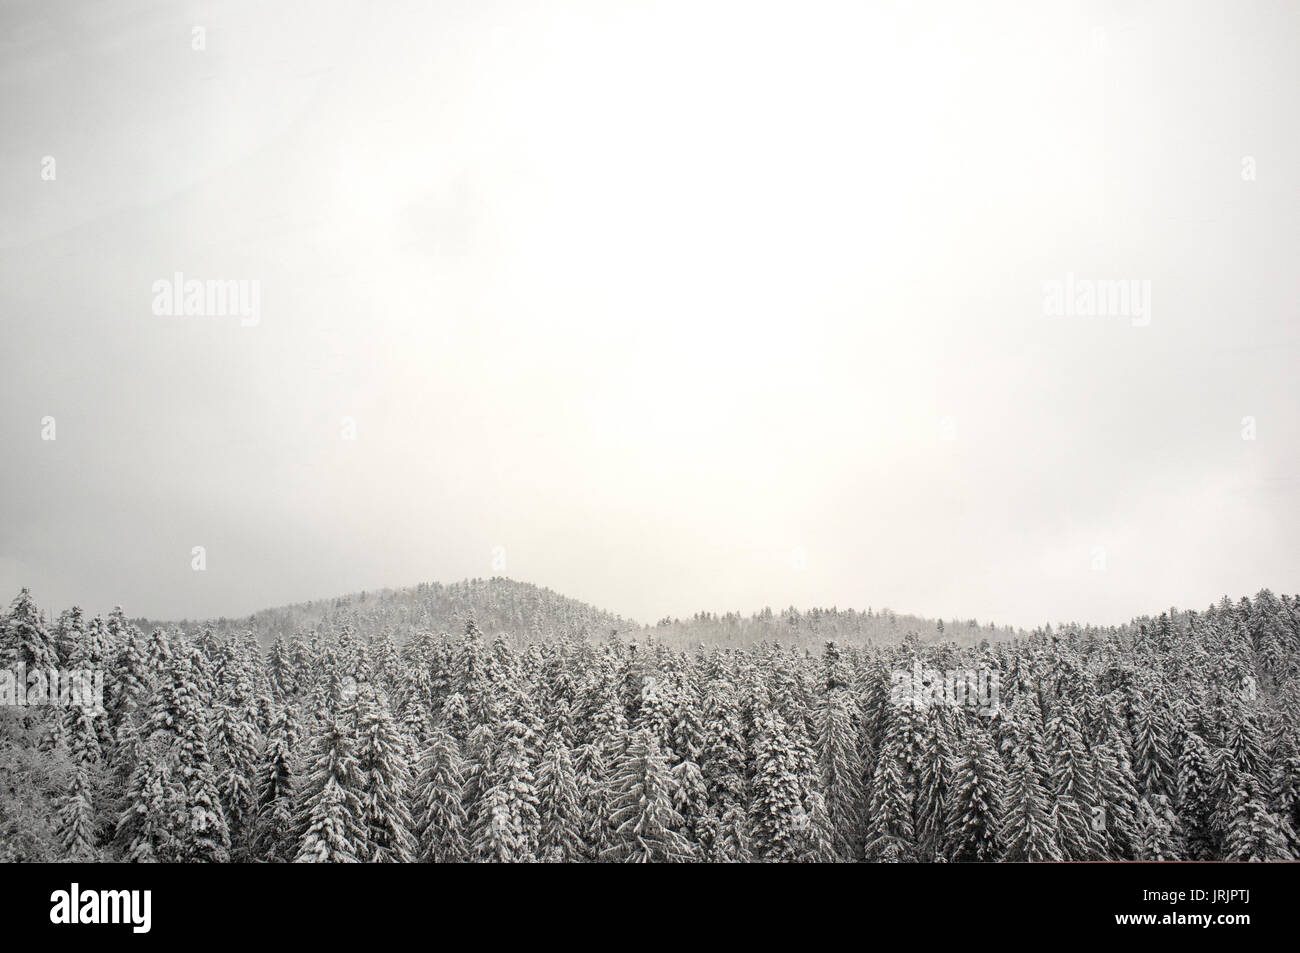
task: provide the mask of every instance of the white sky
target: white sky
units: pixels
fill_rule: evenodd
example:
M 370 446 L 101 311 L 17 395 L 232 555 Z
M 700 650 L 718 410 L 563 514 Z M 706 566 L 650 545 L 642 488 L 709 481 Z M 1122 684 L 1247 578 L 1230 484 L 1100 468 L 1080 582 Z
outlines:
M 493 575 L 492 547 L 505 547 L 505 572 L 647 622 L 695 611 L 840 604 L 1030 625 L 1066 619 L 1107 623 L 1267 587 L 1292 592 L 1300 575 L 1298 366 L 1300 6 L 1293 3 L 620 3 L 24 2 L 0 10 L 0 585 L 30 585 L 44 605 L 165 617 L 225 615 L 356 590 Z M 261 321 L 154 316 L 151 284 L 173 275 L 261 281 Z M 1152 322 L 1043 315 L 1043 283 L 1070 275 L 1152 282 Z M 194 545 L 207 547 L 207 571 L 191 571 Z M 342 417 L 356 417 L 357 441 L 341 440 Z M 40 439 L 44 416 L 56 418 L 57 440 Z M 1242 440 L 1242 417 L 1256 418 L 1257 440 Z M 191 49 L 193 26 L 206 28 L 206 50 Z M 41 180 L 44 156 L 56 158 L 57 179 Z

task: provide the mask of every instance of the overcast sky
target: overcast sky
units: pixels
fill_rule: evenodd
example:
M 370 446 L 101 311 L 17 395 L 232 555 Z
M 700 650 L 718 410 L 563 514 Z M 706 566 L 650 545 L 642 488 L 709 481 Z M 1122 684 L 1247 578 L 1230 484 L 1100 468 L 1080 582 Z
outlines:
M 646 622 L 696 611 L 839 604 L 1029 625 L 1071 619 L 1113 624 L 1172 605 L 1201 607 L 1223 595 L 1300 589 L 1300 188 L 1300 6 L 1292 2 L 1159 3 L 665 2 L 58 2 L 19 0 L 0 7 L 0 574 L 6 601 L 25 584 L 43 605 L 169 618 L 229 615 L 358 590 L 505 573 Z M 185 278 L 259 281 L 260 321 L 154 314 L 154 281 Z M 1150 281 L 1149 320 L 1045 313 L 1045 282 Z

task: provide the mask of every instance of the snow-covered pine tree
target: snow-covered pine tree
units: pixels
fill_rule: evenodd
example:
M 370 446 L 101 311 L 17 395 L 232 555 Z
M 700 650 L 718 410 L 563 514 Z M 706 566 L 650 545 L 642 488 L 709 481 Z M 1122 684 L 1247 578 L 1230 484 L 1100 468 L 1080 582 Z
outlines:
M 273 700 L 283 705 L 296 699 L 298 691 L 297 676 L 289 647 L 281 634 L 273 643 L 267 665 L 269 682 Z
M 732 804 L 725 809 L 712 830 L 710 861 L 722 863 L 748 863 L 753 859 L 750 817 L 743 806 L 738 802 Z
M 631 727 L 635 731 L 646 731 L 654 738 L 658 748 L 665 757 L 671 757 L 672 749 L 672 708 L 674 704 L 669 687 L 661 683 L 659 679 L 652 675 L 646 675 L 642 681 L 641 697 L 637 709 L 637 716 Z
M 347 711 L 333 715 L 316 742 L 311 773 L 298 801 L 295 827 L 300 833 L 295 862 L 359 862 L 365 853 L 367 833 L 361 822 L 362 808 L 359 793 L 361 785 L 356 759 L 357 738 L 354 718 Z
M 1047 793 L 1054 803 L 1057 812 L 1059 841 L 1062 860 L 1094 860 L 1103 857 L 1105 843 L 1097 828 L 1102 826 L 1101 810 L 1080 725 L 1070 708 L 1063 706 L 1047 724 L 1045 739 L 1049 769 Z
M 418 846 L 411 831 L 413 826 L 408 807 L 411 779 L 404 736 L 395 723 L 386 702 L 371 685 L 366 685 L 356 696 L 357 739 L 355 761 L 358 780 L 357 794 L 360 810 L 358 821 L 365 835 L 357 858 L 367 862 L 412 862 Z
M 672 805 L 672 779 L 659 747 L 658 739 L 651 729 L 645 728 L 632 733 L 631 741 L 612 772 L 610 824 L 612 844 L 605 850 L 604 860 L 629 862 L 679 862 L 693 859 L 693 847 L 679 832 L 683 821 Z
M 988 733 L 978 726 L 971 726 L 967 731 L 963 756 L 956 762 L 949 804 L 946 854 L 951 860 L 959 862 L 989 862 L 997 860 L 1002 855 L 1001 827 L 1004 815 L 1004 793 L 1006 782 L 1002 761 L 993 748 Z
M 905 755 L 915 733 L 914 722 L 916 717 L 914 709 L 909 705 L 893 707 L 890 724 L 880 745 L 871 783 L 865 850 L 866 859 L 881 862 L 900 862 L 914 859 L 916 847 L 914 822 L 915 780 L 910 774 Z
M 300 863 L 356 863 L 361 861 L 356 854 L 358 829 L 352 816 L 354 797 L 345 790 L 337 776 L 329 775 L 320 792 L 313 798 L 308 830 L 294 861 Z
M 36 605 L 29 589 L 23 588 L 12 602 L 7 614 L 0 621 L 0 668 L 13 669 L 20 664 L 26 666 L 27 670 L 56 668 L 59 664 L 59 658 L 52 638 L 47 631 L 41 612 Z
M 1168 748 L 1167 706 L 1161 697 L 1142 698 L 1136 707 L 1133 719 L 1133 747 L 1132 764 L 1137 794 L 1172 797 L 1176 786 L 1176 770 Z
M 563 733 L 558 728 L 544 752 L 537 776 L 538 807 L 541 823 L 539 851 L 540 859 L 549 862 L 576 862 L 586 858 L 587 848 L 584 836 L 584 821 L 577 777 L 569 751 L 563 740 Z
M 584 860 L 597 862 L 611 844 L 609 793 L 609 767 L 605 761 L 602 746 L 594 743 L 587 743 L 580 746 L 575 753 L 575 772 L 581 815 L 581 829 L 585 847 Z
M 293 706 L 283 703 L 276 710 L 260 759 L 256 777 L 256 811 L 254 845 L 260 859 L 288 862 L 293 860 L 297 845 L 294 835 L 295 798 L 300 781 L 297 753 L 300 732 Z
M 1026 861 L 1035 862 L 1061 860 L 1058 844 L 1059 839 L 1055 811 L 1039 783 L 1037 770 L 1027 745 L 1020 745 L 1015 752 L 1008 784 L 1007 812 L 1000 836 L 1004 846 L 1003 860 L 1015 862 Z
M 680 661 L 681 668 L 675 673 L 673 697 L 674 705 L 671 722 L 672 749 L 677 762 L 690 761 L 698 766 L 701 762 L 704 743 L 703 730 L 703 701 L 693 661 L 683 656 Z
M 738 853 L 743 853 L 747 859 L 750 841 L 748 815 L 749 800 L 746 781 L 747 751 L 734 686 L 728 679 L 716 678 L 709 681 L 705 689 L 705 709 L 702 740 L 701 769 L 708 795 L 708 824 L 702 832 L 701 847 L 706 857 L 713 859 L 723 859 L 717 840 L 730 823 L 730 848 L 725 859 L 740 860 Z
M 682 818 L 681 834 L 694 845 L 700 845 L 710 827 L 707 789 L 701 769 L 694 760 L 684 759 L 673 765 L 670 772 L 672 780 L 674 808 Z
M 833 863 L 844 861 L 835 845 L 837 838 L 833 823 L 822 795 L 815 789 L 808 793 L 806 800 L 808 807 L 808 833 L 804 840 L 803 850 L 800 860 L 806 863 Z
M 1176 768 L 1176 808 L 1184 834 L 1189 859 L 1209 859 L 1218 855 L 1218 838 L 1215 826 L 1215 794 L 1218 784 L 1213 775 L 1213 755 L 1201 736 L 1189 726 L 1184 726 L 1178 734 L 1178 758 Z
M 256 809 L 255 773 L 258 763 L 258 750 L 262 743 L 254 697 L 252 674 L 228 644 L 222 648 L 222 666 L 217 687 L 220 696 L 214 711 L 214 724 L 210 748 L 223 810 L 238 860 L 251 848 L 249 837 Z
M 848 675 L 840 659 L 838 649 L 833 642 L 827 644 L 828 685 L 813 718 L 820 787 L 833 836 L 833 851 L 839 860 L 854 860 L 860 844 L 864 803 L 863 785 L 865 769 L 860 756 L 858 726 L 861 716 L 848 685 Z
M 917 779 L 917 795 L 914 811 L 918 858 L 929 862 L 946 860 L 948 805 L 952 792 L 954 771 L 949 709 L 941 705 L 933 705 L 927 710 L 924 727 L 924 756 Z
M 1239 861 L 1274 861 L 1296 859 L 1290 846 L 1296 838 L 1287 821 L 1270 809 L 1263 786 L 1252 775 L 1242 774 L 1236 779 L 1228 811 L 1225 841 L 1225 859 Z
M 799 761 L 789 726 L 777 708 L 771 707 L 758 717 L 754 742 L 751 818 L 751 830 L 755 854 L 768 861 L 794 861 L 805 855 L 809 826 L 806 798 L 810 777 L 800 775 Z
M 96 818 L 93 801 L 91 773 L 84 765 L 73 766 L 68 792 L 59 803 L 58 828 L 60 841 L 68 860 L 78 861 L 93 861 L 99 859 Z
M 106 777 L 106 768 L 101 739 L 107 737 L 107 713 L 91 698 L 90 673 L 103 668 L 103 647 L 96 628 L 89 633 L 74 618 L 68 625 L 62 651 L 70 669 L 86 675 L 78 689 L 78 702 L 61 709 L 62 729 L 60 736 L 72 769 L 67 791 L 58 804 L 58 827 L 60 841 L 70 859 L 92 860 L 97 858 L 100 822 L 96 804 Z
M 420 773 L 417 784 L 416 816 L 417 820 L 418 858 L 421 862 L 450 863 L 464 862 L 469 859 L 468 829 L 469 821 L 463 802 L 464 790 L 464 765 L 455 737 L 440 725 L 431 730 L 428 744 L 422 756 Z
M 1136 848 L 1138 859 L 1146 861 L 1167 861 L 1176 860 L 1183 856 L 1184 848 L 1179 820 L 1168 797 L 1152 793 L 1139 797 L 1136 823 L 1137 837 Z
M 189 822 L 188 831 L 181 835 L 182 859 L 190 861 L 221 862 L 229 859 L 230 837 L 220 798 L 217 775 L 210 759 L 207 745 L 208 731 L 207 705 L 200 692 L 197 674 L 201 669 L 201 656 L 193 647 L 173 658 L 171 692 L 175 715 L 174 727 L 177 737 L 177 759 L 186 794 L 185 806 Z M 162 710 L 161 717 L 166 718 L 170 713 Z
M 182 835 L 186 832 L 187 822 L 185 785 L 179 774 L 173 742 L 164 734 L 158 733 L 151 736 L 138 736 L 132 750 L 133 769 L 130 773 L 115 830 L 115 835 L 127 858 L 134 862 L 175 862 L 181 858 L 183 851 Z
M 1296 734 L 1300 723 L 1300 705 L 1288 705 L 1285 710 L 1277 741 L 1272 754 L 1273 774 L 1272 785 L 1277 794 L 1277 811 L 1295 832 L 1300 835 L 1300 737 Z M 1300 843 L 1295 843 L 1293 847 L 1300 848 Z
M 473 825 L 472 851 L 476 859 L 501 862 L 526 862 L 536 860 L 540 828 L 534 772 L 528 756 L 527 729 L 522 723 L 511 721 L 502 726 L 501 735 L 485 778 L 486 784 L 472 819 Z
M 1092 745 L 1090 764 L 1092 785 L 1097 794 L 1098 804 L 1103 813 L 1099 816 L 1103 830 L 1097 831 L 1105 841 L 1105 858 L 1113 860 L 1135 860 L 1137 843 L 1137 799 L 1132 772 L 1125 745 L 1120 739 L 1117 728 L 1111 723 L 1103 728 L 1102 736 Z
M 457 692 L 453 692 L 444 699 L 438 715 L 438 722 L 452 737 L 463 750 L 473 728 L 468 707 L 463 696 Z
M 192 656 L 199 650 L 182 647 L 174 653 L 165 639 L 154 640 L 169 649 L 157 656 L 160 664 L 167 664 L 146 719 L 137 727 L 129 751 L 133 767 L 117 827 L 117 837 L 134 859 L 221 862 L 229 859 L 230 840 L 217 789 L 217 779 L 207 748 L 208 722 Z

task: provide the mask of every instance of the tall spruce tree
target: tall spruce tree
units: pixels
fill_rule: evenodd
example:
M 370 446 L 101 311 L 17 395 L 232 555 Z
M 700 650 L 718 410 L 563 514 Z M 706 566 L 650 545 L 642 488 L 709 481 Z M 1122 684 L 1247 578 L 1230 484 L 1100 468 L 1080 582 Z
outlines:
M 605 850 L 604 859 L 627 862 L 678 862 L 692 859 L 693 847 L 680 832 L 683 821 L 674 808 L 671 776 L 659 747 L 658 738 L 652 729 L 644 728 L 636 732 L 613 772 L 610 822 L 612 844 Z
M 993 748 L 987 733 L 975 725 L 966 734 L 963 756 L 956 762 L 946 827 L 947 837 L 946 854 L 951 860 L 959 862 L 990 862 L 998 859 L 1003 851 L 1001 828 L 1004 811 L 1005 774 L 1001 760 Z
M 416 815 L 416 834 L 418 838 L 418 859 L 424 862 L 445 863 L 463 862 L 469 859 L 468 827 L 469 821 L 464 805 L 464 764 L 455 737 L 442 726 L 431 728 L 428 744 L 422 756 L 417 786 Z
M 577 777 L 569 751 L 563 740 L 563 732 L 558 729 L 544 752 L 537 778 L 538 802 L 541 826 L 540 841 L 540 859 L 551 862 L 575 862 L 586 858 L 586 848 L 583 813 Z

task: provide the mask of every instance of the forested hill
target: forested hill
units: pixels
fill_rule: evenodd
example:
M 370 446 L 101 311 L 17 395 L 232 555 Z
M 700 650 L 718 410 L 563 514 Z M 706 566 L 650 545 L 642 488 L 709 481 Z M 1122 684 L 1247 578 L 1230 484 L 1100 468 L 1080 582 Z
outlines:
M 413 587 L 368 591 L 259 611 L 252 616 L 231 619 L 167 622 L 139 619 L 131 620 L 145 632 L 155 628 L 197 634 L 209 629 L 218 636 L 252 632 L 261 644 L 270 645 L 278 638 L 313 633 L 326 638 L 348 631 L 365 638 L 392 638 L 398 645 L 420 634 L 460 633 L 471 619 L 481 631 L 495 635 L 505 633 L 518 643 L 547 638 L 601 638 L 638 629 L 638 624 L 545 588 L 501 577 L 471 579 L 451 584 L 423 583 Z
M 506 635 L 516 646 L 546 638 L 583 638 L 598 640 L 614 634 L 651 640 L 679 650 L 703 645 L 727 648 L 748 648 L 774 642 L 817 650 L 829 639 L 856 646 L 897 644 L 911 633 L 922 644 L 945 642 L 968 645 L 1005 640 L 1025 632 L 972 619 L 945 621 L 895 613 L 888 609 L 791 608 L 775 611 L 768 607 L 752 614 L 699 612 L 685 619 L 666 618 L 648 627 L 546 589 L 500 576 L 447 584 L 423 583 L 414 587 L 365 592 L 268 609 L 243 618 L 170 622 L 138 618 L 131 621 L 146 633 L 158 628 L 197 635 L 209 630 L 217 637 L 252 632 L 262 645 L 311 633 L 327 638 L 347 630 L 363 637 L 392 638 L 398 645 L 420 634 L 460 633 L 471 619 L 482 632 Z

